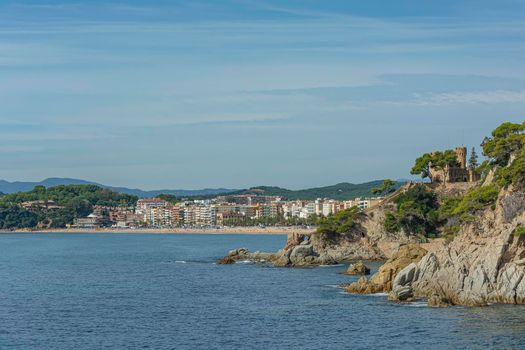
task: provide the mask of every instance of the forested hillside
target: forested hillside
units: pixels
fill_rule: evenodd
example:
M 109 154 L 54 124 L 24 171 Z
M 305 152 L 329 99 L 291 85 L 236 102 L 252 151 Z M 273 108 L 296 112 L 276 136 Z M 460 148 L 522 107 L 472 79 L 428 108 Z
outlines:
M 135 205 L 138 198 L 135 196 L 117 193 L 94 185 L 64 185 L 54 187 L 46 188 L 42 186 L 36 186 L 33 190 L 26 192 L 21 192 L 5 195 L 0 197 L 0 229 L 34 228 L 38 226 L 54 228 L 59 228 L 64 227 L 68 224 L 72 224 L 75 218 L 88 216 L 92 211 L 94 205 L 100 205 L 114 207 L 121 206 L 126 207 Z M 20 205 L 25 202 L 34 202 L 41 201 L 45 203 L 52 201 L 56 208 L 50 210 L 44 206 L 34 206 L 28 210 Z

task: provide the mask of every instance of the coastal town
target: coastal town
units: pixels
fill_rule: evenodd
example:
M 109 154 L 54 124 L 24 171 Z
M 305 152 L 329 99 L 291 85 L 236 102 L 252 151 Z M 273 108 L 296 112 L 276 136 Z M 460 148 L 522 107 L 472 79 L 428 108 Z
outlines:
M 316 225 L 317 218 L 331 216 L 340 211 L 355 207 L 364 210 L 380 204 L 384 197 L 379 196 L 375 197 L 357 198 L 343 201 L 326 198 L 319 198 L 315 200 L 297 200 L 291 201 L 279 196 L 271 196 L 254 193 L 252 194 L 230 194 L 220 195 L 211 199 L 198 199 L 177 201 L 174 197 L 172 201 L 161 198 L 146 198 L 138 199 L 134 207 L 110 206 L 94 206 L 91 214 L 86 217 L 75 219 L 72 228 L 87 229 L 110 227 L 123 229 L 140 227 L 145 228 L 202 228 L 232 226 L 293 225 Z M 471 163 L 477 163 L 475 152 L 473 151 L 474 159 L 467 164 L 467 147 L 456 147 L 451 153 L 451 165 L 444 166 L 441 172 L 431 169 L 429 176 L 432 182 L 463 182 L 474 183 L 479 180 L 479 174 Z M 44 203 L 52 208 L 54 203 Z
M 380 204 L 405 182 L 388 180 L 374 181 L 360 185 L 346 184 L 296 191 L 262 186 L 244 190 L 205 196 L 181 197 L 162 192 L 148 198 L 117 192 L 95 185 L 64 185 L 52 187 L 36 186 L 31 191 L 14 193 L 0 197 L 6 209 L 2 226 L 5 229 L 74 229 L 82 230 L 103 229 L 217 229 L 247 227 L 253 228 L 286 227 L 297 227 L 310 228 L 319 224 L 321 220 L 351 208 L 362 210 L 372 208 Z M 463 146 L 444 152 L 428 153 L 417 159 L 411 173 L 415 175 L 420 175 L 432 184 L 449 183 L 464 183 L 469 188 L 480 180 L 476 151 L 472 149 L 470 158 L 467 163 L 467 148 Z
M 72 228 L 87 229 L 110 227 L 123 229 L 143 227 L 160 228 L 197 228 L 231 226 L 253 226 L 265 223 L 286 224 L 315 224 L 316 218 L 329 216 L 346 209 L 356 206 L 362 210 L 375 206 L 381 202 L 382 197 L 360 198 L 344 201 L 329 199 L 319 199 L 312 201 L 297 200 L 293 201 L 287 201 L 280 197 L 244 194 L 242 195 L 223 195 L 212 199 L 200 200 L 189 200 L 173 203 L 161 198 L 146 198 L 138 200 L 135 207 L 122 207 L 94 206 L 92 213 L 86 217 L 75 219 Z M 38 204 L 53 208 L 57 205 L 47 202 Z M 27 207 L 36 205 L 36 203 L 22 203 Z

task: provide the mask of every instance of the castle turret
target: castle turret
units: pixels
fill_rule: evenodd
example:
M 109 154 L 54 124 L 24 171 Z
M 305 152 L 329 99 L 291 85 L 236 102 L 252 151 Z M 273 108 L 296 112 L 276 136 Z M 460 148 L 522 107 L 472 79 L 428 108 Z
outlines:
M 465 147 L 457 147 L 455 150 L 455 154 L 456 152 L 458 162 L 461 169 L 466 169 L 467 167 L 467 159 L 466 161 L 467 155 L 467 148 Z

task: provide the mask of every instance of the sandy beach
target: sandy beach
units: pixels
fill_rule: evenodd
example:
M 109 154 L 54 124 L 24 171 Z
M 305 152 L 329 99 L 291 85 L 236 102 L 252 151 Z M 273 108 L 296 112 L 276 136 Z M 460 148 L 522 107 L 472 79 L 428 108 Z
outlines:
M 221 228 L 173 228 L 169 229 L 165 228 L 162 229 L 148 228 L 126 229 L 118 228 L 82 229 L 74 229 L 70 228 L 64 229 L 27 230 L 4 231 L 0 230 L 0 233 L 124 233 L 128 232 L 139 233 L 162 234 L 178 234 L 182 233 L 201 234 L 287 234 L 292 232 L 301 233 L 310 233 L 314 231 L 314 228 L 293 227 L 225 227 Z

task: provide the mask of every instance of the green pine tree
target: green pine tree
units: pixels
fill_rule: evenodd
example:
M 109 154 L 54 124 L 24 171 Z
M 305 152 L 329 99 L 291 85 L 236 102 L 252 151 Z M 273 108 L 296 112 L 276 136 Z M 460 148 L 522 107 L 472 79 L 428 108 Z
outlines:
M 468 163 L 468 168 L 471 170 L 476 170 L 478 167 L 479 166 L 478 161 L 478 157 L 474 147 L 473 147 L 471 151 L 471 154 Z

